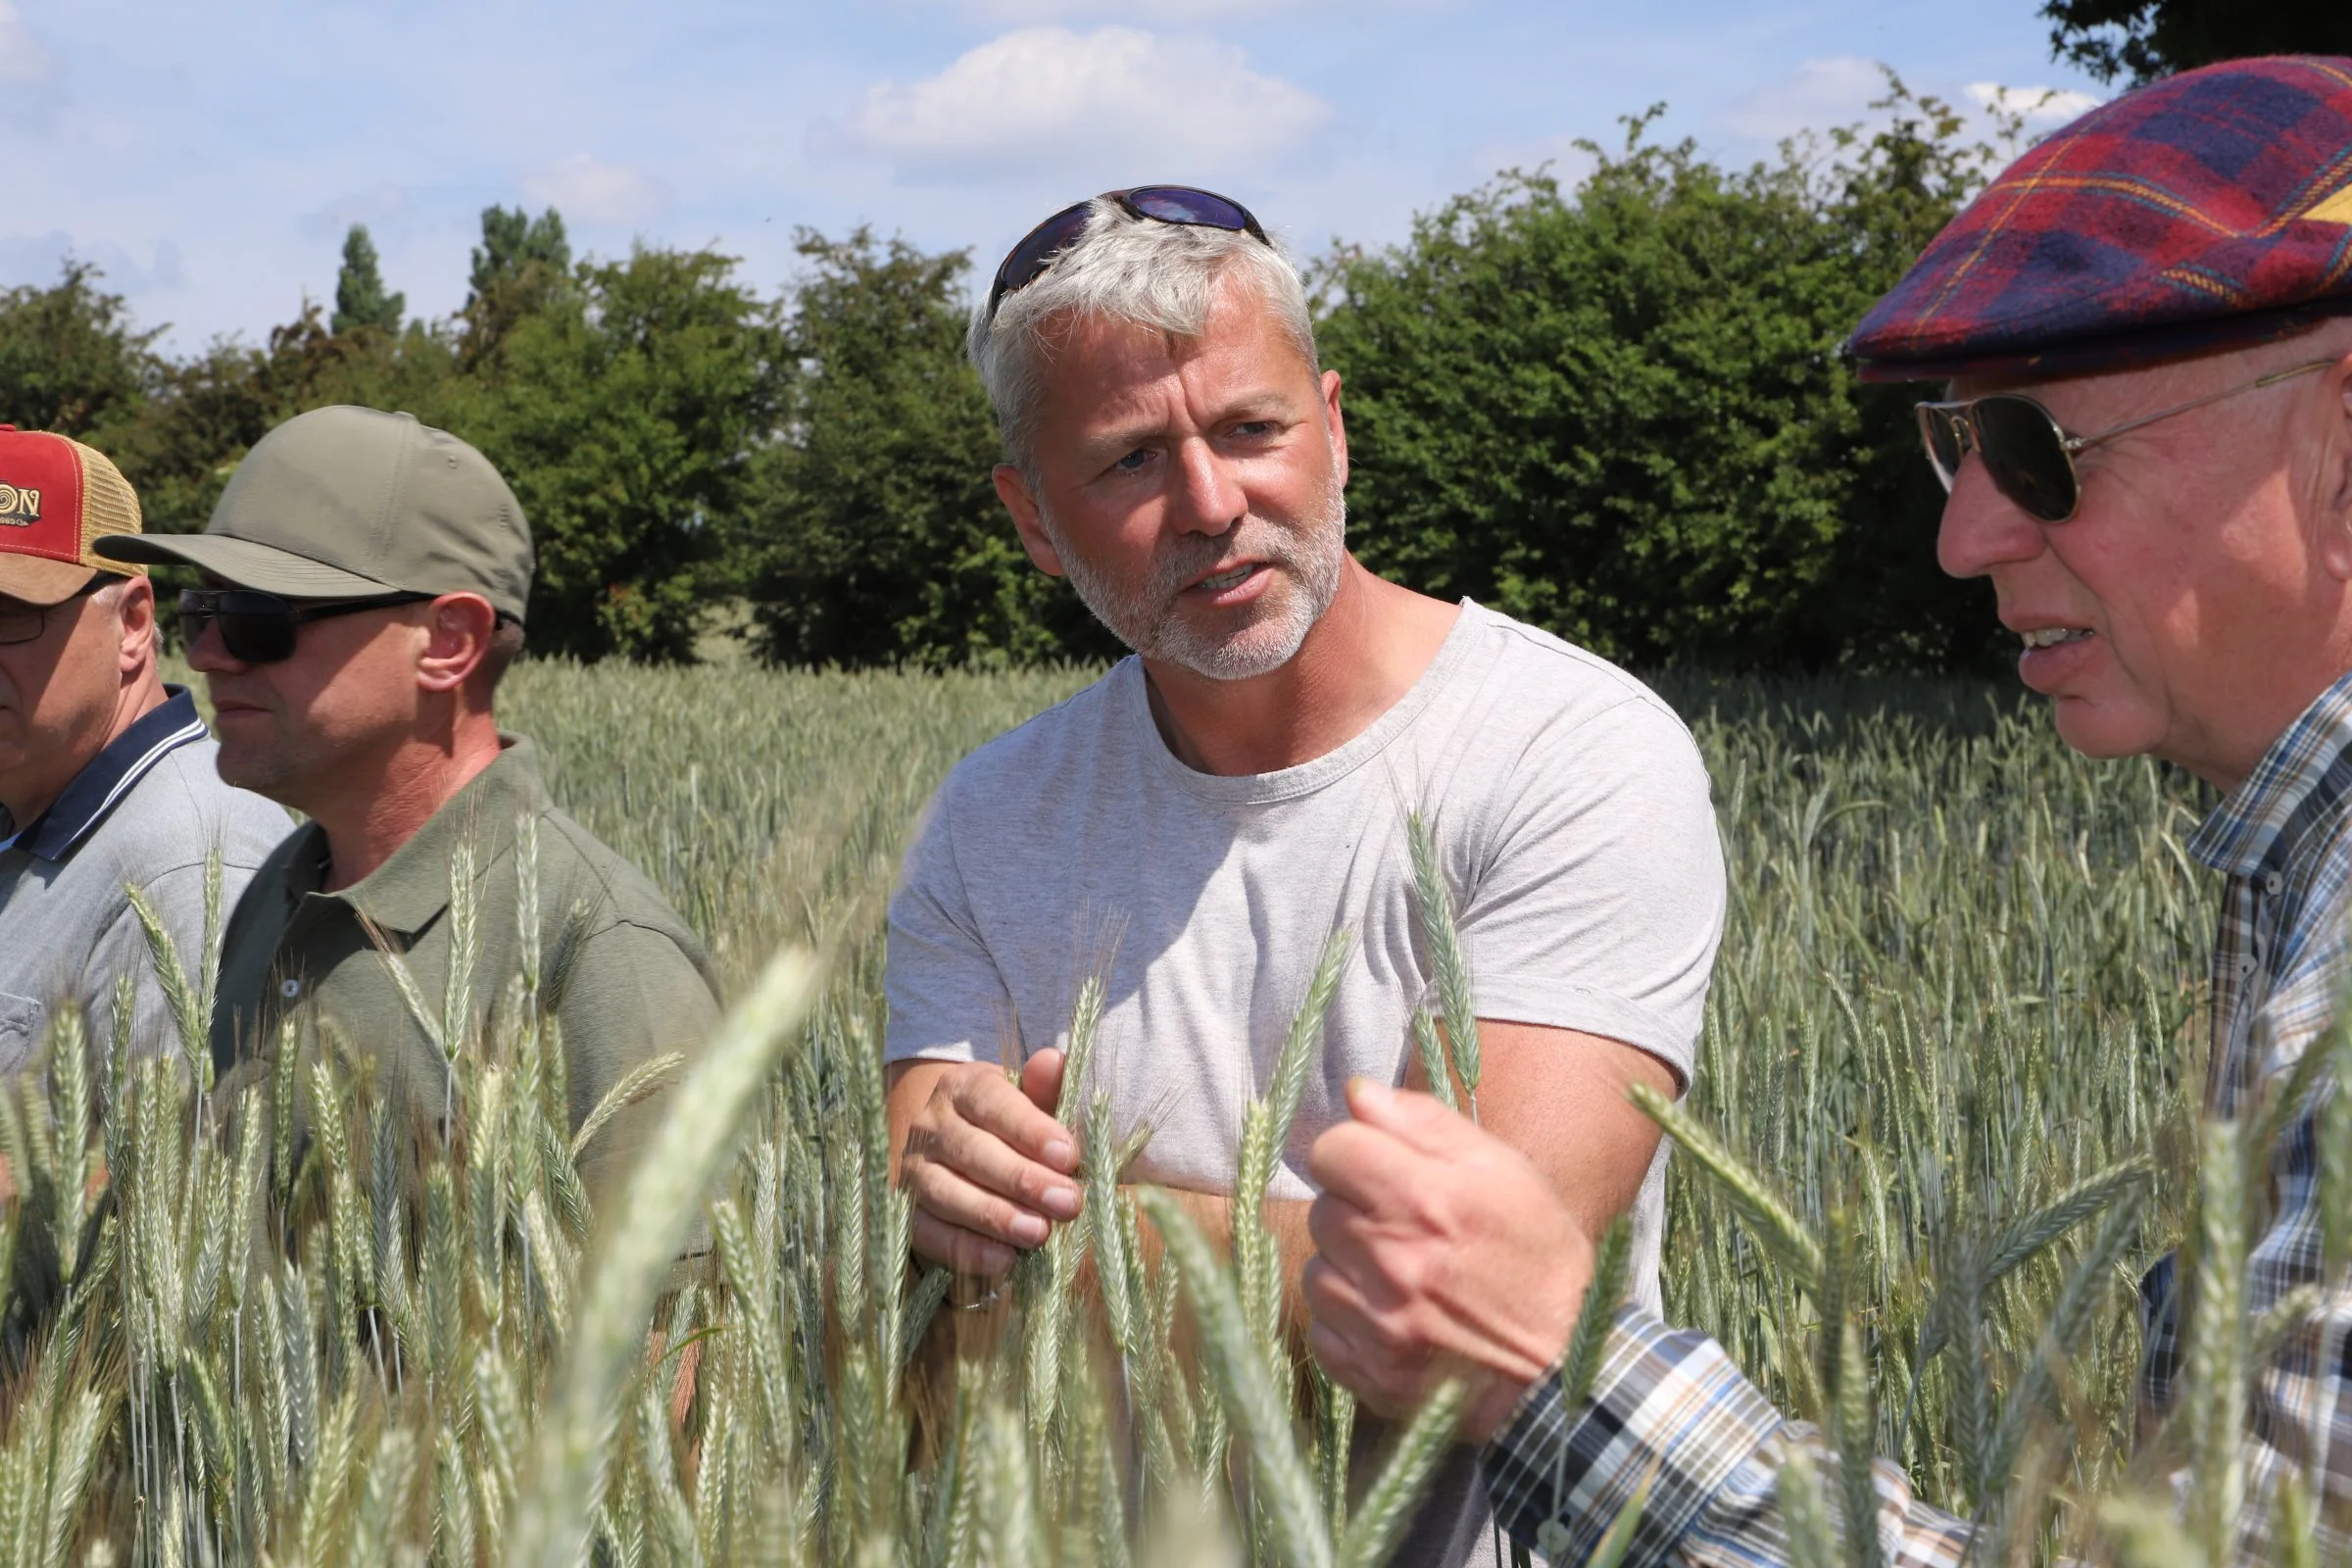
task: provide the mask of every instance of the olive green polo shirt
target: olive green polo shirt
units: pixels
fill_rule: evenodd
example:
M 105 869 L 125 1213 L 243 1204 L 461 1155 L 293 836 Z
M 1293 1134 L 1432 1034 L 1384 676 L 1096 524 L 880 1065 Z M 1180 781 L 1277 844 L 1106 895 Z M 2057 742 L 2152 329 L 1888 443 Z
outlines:
M 274 1053 L 281 1019 L 294 1010 L 306 1029 L 323 1022 L 354 1049 L 375 1054 L 384 1090 L 425 1116 L 438 1117 L 445 1104 L 448 1072 L 440 1053 L 405 1002 L 370 922 L 412 974 L 428 1015 L 441 1019 L 452 954 L 451 866 L 462 845 L 473 845 L 477 954 L 469 1002 L 477 1021 L 501 1003 L 521 966 L 517 824 L 526 815 L 537 821 L 537 896 L 543 977 L 557 969 L 557 950 L 575 903 L 587 917 L 555 1010 L 564 1047 L 570 1120 L 573 1131 L 632 1065 L 671 1050 L 696 1051 L 720 1013 L 717 981 L 702 944 L 645 876 L 551 803 L 529 740 L 502 734 L 502 752 L 371 873 L 346 889 L 320 891 L 329 856 L 325 834 L 316 822 L 296 830 L 260 867 L 235 907 L 224 934 L 212 1040 L 218 1069 Z M 660 1108 L 659 1096 L 605 1126 L 582 1159 L 591 1186 L 625 1166 Z

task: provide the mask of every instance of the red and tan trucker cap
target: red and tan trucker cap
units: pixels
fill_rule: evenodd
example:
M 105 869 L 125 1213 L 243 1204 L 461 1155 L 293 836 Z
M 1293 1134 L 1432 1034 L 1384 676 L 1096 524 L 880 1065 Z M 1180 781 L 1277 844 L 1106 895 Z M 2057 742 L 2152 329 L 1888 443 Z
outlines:
M 14 425 L 0 424 L 0 593 L 33 606 L 60 604 L 84 588 L 95 573 L 143 573 L 144 568 L 103 559 L 94 548 L 100 537 L 140 534 L 143 520 L 135 492 L 108 458 L 86 445 L 55 433 L 19 431 Z

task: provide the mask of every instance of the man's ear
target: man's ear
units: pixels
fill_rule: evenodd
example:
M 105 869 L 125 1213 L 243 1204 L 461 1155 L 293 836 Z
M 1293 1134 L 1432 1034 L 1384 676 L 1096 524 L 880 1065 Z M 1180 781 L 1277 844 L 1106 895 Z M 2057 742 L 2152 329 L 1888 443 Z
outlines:
M 119 650 L 119 670 L 123 676 L 137 678 L 153 665 L 158 658 L 156 602 L 152 582 L 144 574 L 130 574 L 116 592 L 116 606 L 122 628 Z
M 992 474 L 999 497 L 1012 515 L 1018 536 L 1027 554 L 1040 570 L 1051 576 L 1060 577 L 1066 574 L 1058 554 L 1042 523 L 1042 514 L 1026 477 L 1015 466 L 998 465 Z
M 1348 447 L 1342 409 L 1342 377 L 1338 370 L 1324 370 L 1321 379 L 1321 389 L 1328 434 L 1334 457 L 1337 482 L 1344 488 L 1348 478 L 1349 466 Z
M 2323 374 L 2328 394 L 2328 424 L 2321 449 L 2325 465 L 2314 487 L 2322 509 L 2319 520 L 2321 556 L 2328 570 L 2341 581 L 2352 582 L 2352 356 L 2347 356 Z
M 468 593 L 442 595 L 425 607 L 421 625 L 428 635 L 416 668 L 419 689 L 434 692 L 454 691 L 462 688 L 487 656 L 496 621 L 496 612 L 484 597 Z

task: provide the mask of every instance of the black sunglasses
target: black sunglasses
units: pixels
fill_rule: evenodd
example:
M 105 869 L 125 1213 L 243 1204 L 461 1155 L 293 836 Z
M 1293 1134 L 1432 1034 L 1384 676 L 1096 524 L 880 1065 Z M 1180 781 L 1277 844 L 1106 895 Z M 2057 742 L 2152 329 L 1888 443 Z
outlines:
M 2020 393 L 1998 393 L 1962 401 L 1920 403 L 1916 409 L 1927 453 L 1947 493 L 1953 488 L 1962 463 L 1972 451 L 1983 457 L 1988 476 L 2000 493 L 2040 521 L 2055 523 L 2071 520 L 2080 506 L 2081 483 L 2074 460 L 2078 454 L 2109 439 L 2183 413 L 2329 368 L 2337 362 L 2328 359 L 2280 370 L 2086 436 L 2070 435 L 2042 404 Z
M 1152 185 L 1106 192 L 1100 198 L 1114 201 L 1134 219 L 1246 233 L 1270 246 L 1271 242 L 1254 217 L 1238 202 L 1212 192 L 1185 186 Z M 985 314 L 992 321 L 1003 298 L 1034 281 L 1057 256 L 1083 233 L 1094 203 L 1090 200 L 1073 204 L 1044 220 L 1011 248 L 996 271 Z
M 340 601 L 292 601 L 270 592 L 231 589 L 182 590 L 178 600 L 178 624 L 184 647 L 192 649 L 210 625 L 218 625 L 226 651 L 241 663 L 263 664 L 283 662 L 293 654 L 299 625 L 372 610 L 424 602 L 435 596 L 412 591 Z

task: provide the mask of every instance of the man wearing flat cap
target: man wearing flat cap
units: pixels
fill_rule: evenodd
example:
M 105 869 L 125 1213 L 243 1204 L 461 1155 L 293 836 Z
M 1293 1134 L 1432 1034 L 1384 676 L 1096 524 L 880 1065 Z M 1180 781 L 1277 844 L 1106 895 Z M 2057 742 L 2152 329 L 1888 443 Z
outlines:
M 2340 1091 L 2326 1068 L 2295 1098 L 2289 1076 L 2322 1039 L 2352 975 L 2352 59 L 2303 57 L 2242 61 L 2170 78 L 2101 107 L 2037 146 L 1977 197 L 1863 322 L 1850 347 L 1867 378 L 1948 382 L 1919 413 L 1927 453 L 1948 487 L 1938 559 L 1954 575 L 1990 577 L 2028 686 L 2051 698 L 2060 736 L 2090 757 L 2155 756 L 2199 775 L 2225 796 L 2187 849 L 2227 878 L 2215 963 L 2208 1113 L 2232 1120 L 2278 1100 L 2260 1236 L 2246 1265 L 2244 1308 L 2255 1322 L 2293 1298 L 2292 1325 L 2249 1382 L 2234 1558 L 2344 1560 L 2352 1532 L 2352 1275 L 2324 1261 L 2318 1108 Z M 1553 1373 L 1593 1268 L 1591 1243 L 1523 1159 L 1425 1097 L 1355 1084 L 1353 1113 L 1314 1149 L 1316 1258 L 1306 1280 L 1318 1355 L 1377 1409 L 1412 1404 L 1446 1368 L 1468 1372 L 1497 1518 L 1555 1562 L 1584 1562 L 1629 1505 L 1641 1509 L 1624 1561 L 1749 1564 L 1790 1555 L 1779 1480 L 1803 1449 L 1837 1495 L 1838 1457 L 1782 1418 L 1715 1343 L 1630 1305 L 1612 1323 L 1590 1397 L 1570 1407 Z M 1916 1502 L 1898 1467 L 1880 1459 L 1871 1473 L 1884 1561 L 1954 1565 L 1970 1552 L 1972 1526 Z M 2139 1393 L 2151 1421 L 2173 1403 L 2182 1314 L 2170 1258 L 2142 1286 L 2149 1332 Z M 2314 1541 L 2275 1541 L 2278 1484 L 2295 1473 L 2310 1486 Z
M 291 825 L 284 811 L 260 797 L 222 785 L 213 767 L 214 745 L 185 688 L 165 685 L 158 674 L 154 593 L 141 569 L 118 567 L 94 553 L 101 539 L 137 536 L 142 523 L 136 495 L 105 455 L 61 435 L 0 426 L 0 1077 L 16 1072 L 38 1054 L 61 1003 L 81 1007 L 90 1039 L 106 1045 L 119 1024 L 141 1053 L 176 1048 L 175 1016 L 155 966 L 133 893 L 193 974 L 207 931 L 208 864 L 218 863 L 220 915 Z M 132 982 L 130 1013 L 115 1015 L 118 985 Z
M 502 1001 L 535 921 L 548 972 L 565 977 L 552 1004 L 562 1032 L 573 1127 L 632 1066 L 666 1052 L 696 1049 L 717 1017 L 717 985 L 702 946 L 645 877 L 550 802 L 530 741 L 497 728 L 493 693 L 520 647 L 534 560 L 525 516 L 507 483 L 474 448 L 407 415 L 336 406 L 306 413 L 270 431 L 237 467 L 203 534 L 102 540 L 107 559 L 195 565 L 210 586 L 181 594 L 179 612 L 192 664 L 205 674 L 220 733 L 220 773 L 309 817 L 263 864 L 227 923 L 211 1045 L 220 1070 L 275 1050 L 282 1018 L 325 1026 L 378 1062 L 386 1092 L 430 1118 L 445 1110 L 447 1066 L 435 1040 L 458 937 L 452 875 L 470 868 L 472 1029 Z M 624 1166 L 651 1103 L 606 1124 L 582 1160 L 593 1186 Z M 429 1026 L 405 1000 L 389 958 L 398 956 L 434 1020 Z

